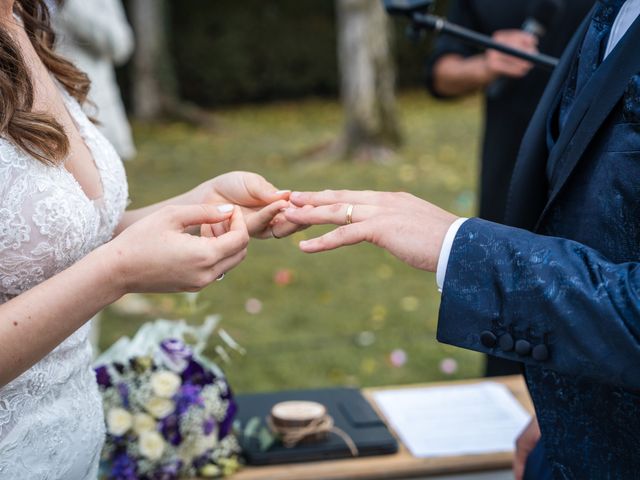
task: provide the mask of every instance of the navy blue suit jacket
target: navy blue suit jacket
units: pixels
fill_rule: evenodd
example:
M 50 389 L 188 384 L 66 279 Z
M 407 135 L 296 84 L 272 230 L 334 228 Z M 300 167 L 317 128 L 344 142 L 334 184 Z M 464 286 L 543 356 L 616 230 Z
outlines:
M 527 382 L 536 408 L 548 464 L 556 479 L 577 479 L 640 478 L 640 74 L 640 20 L 636 21 L 575 99 L 572 111 L 555 142 L 548 142 L 553 130 L 560 96 L 585 33 L 587 22 L 579 29 L 553 75 L 524 138 L 512 180 L 507 217 L 508 227 L 473 218 L 462 225 L 453 244 L 443 292 L 438 330 L 439 341 L 525 363 Z

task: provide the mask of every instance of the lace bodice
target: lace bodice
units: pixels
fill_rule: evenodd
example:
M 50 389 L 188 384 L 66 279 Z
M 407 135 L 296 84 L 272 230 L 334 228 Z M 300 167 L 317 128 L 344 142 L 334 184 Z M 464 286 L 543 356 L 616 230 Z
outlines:
M 121 161 L 111 146 L 84 114 L 76 101 L 60 88 L 68 110 L 95 161 L 102 183 L 102 197 L 94 201 L 87 198 L 81 186 L 63 166 L 46 166 L 23 152 L 6 139 L 0 139 L 0 303 L 5 302 L 65 269 L 94 249 L 109 240 L 124 211 L 128 197 L 126 180 Z M 101 403 L 91 365 L 91 348 L 88 338 L 88 322 L 42 360 L 5 387 L 0 389 L 0 480 L 34 479 L 95 480 L 104 434 L 104 424 Z

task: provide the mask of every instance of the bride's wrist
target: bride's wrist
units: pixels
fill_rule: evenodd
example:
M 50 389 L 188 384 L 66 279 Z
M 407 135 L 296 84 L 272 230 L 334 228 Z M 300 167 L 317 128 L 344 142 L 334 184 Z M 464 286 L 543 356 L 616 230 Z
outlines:
M 127 270 L 126 261 L 120 250 L 116 247 L 112 241 L 99 247 L 86 256 L 86 260 L 93 264 L 91 267 L 98 275 L 99 288 L 103 293 L 107 302 L 111 304 L 130 291 L 129 283 L 127 276 Z

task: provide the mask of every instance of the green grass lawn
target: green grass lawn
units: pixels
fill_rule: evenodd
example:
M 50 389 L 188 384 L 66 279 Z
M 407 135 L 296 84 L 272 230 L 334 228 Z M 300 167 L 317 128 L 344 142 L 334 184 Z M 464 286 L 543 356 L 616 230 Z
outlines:
M 204 313 L 220 313 L 223 327 L 248 351 L 245 357 L 237 357 L 225 369 L 237 392 L 345 385 L 366 386 L 409 383 L 480 375 L 483 359 L 477 354 L 436 343 L 435 334 L 439 301 L 434 275 L 411 269 L 377 248 L 363 245 L 314 256 L 302 254 L 296 247 L 298 240 L 322 230 L 316 228 L 279 241 L 253 241 L 246 261 L 223 280 L 202 291 L 199 301 Z M 217 112 L 218 120 L 214 130 L 207 131 L 180 124 L 134 126 L 140 156 L 127 165 L 133 206 L 140 206 L 177 194 L 212 176 L 235 169 L 260 172 L 281 189 L 315 189 L 334 188 L 402 190 L 417 194 L 461 215 L 474 214 L 480 106 L 478 98 L 456 103 L 435 102 L 420 92 L 401 95 L 398 106 L 406 142 L 394 161 L 387 164 L 354 163 L 318 155 L 312 157 L 304 154 L 335 139 L 341 128 L 341 111 L 337 101 L 319 100 L 241 107 Z M 158 315 L 126 315 L 114 308 L 106 310 L 101 341 L 103 349 L 122 335 L 132 335 L 141 323 Z M 186 299 L 179 295 L 147 296 L 164 315 L 180 316 Z M 292 281 L 287 285 L 278 285 L 273 274 L 284 269 L 292 272 Z M 392 365 L 389 354 L 400 348 L 408 356 L 403 366 Z M 458 370 L 452 374 L 441 371 L 442 359 L 456 359 Z M 249 314 L 245 307 L 249 299 L 257 299 L 263 304 L 260 313 Z M 191 315 L 190 321 L 201 319 L 201 315 Z

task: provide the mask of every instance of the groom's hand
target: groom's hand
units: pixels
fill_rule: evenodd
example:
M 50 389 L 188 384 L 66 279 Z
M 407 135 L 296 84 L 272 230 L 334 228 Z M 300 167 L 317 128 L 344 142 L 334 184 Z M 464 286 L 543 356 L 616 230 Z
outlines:
M 285 216 L 289 222 L 304 225 L 332 224 L 340 226 L 336 229 L 317 238 L 301 242 L 299 247 L 304 251 L 310 253 L 325 251 L 362 242 L 369 242 L 385 249 L 404 262 L 416 268 L 431 271 L 436 271 L 438 259 L 446 232 L 458 217 L 408 193 L 395 193 L 364 191 L 326 191 L 320 192 L 293 192 L 289 201 L 297 207 L 285 210 Z
M 198 186 L 190 193 L 193 202 L 202 203 L 230 203 L 240 206 L 244 214 L 249 234 L 255 238 L 285 237 L 301 228 L 297 225 L 287 222 L 281 211 L 289 206 L 290 190 L 279 190 L 263 177 L 257 174 L 249 172 L 236 171 L 227 173 L 214 178 Z M 215 234 L 221 234 L 225 229 L 225 225 L 217 225 Z
M 540 428 L 536 417 L 533 417 L 531 421 L 518 437 L 516 443 L 516 450 L 513 461 L 513 469 L 515 480 L 523 480 L 527 459 L 539 441 L 541 436 Z

